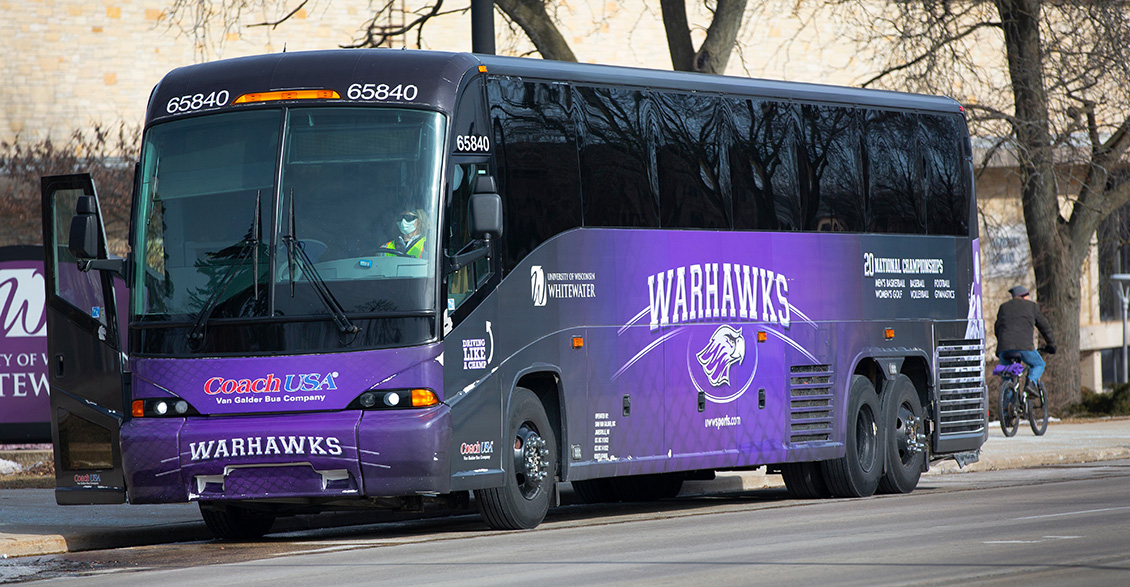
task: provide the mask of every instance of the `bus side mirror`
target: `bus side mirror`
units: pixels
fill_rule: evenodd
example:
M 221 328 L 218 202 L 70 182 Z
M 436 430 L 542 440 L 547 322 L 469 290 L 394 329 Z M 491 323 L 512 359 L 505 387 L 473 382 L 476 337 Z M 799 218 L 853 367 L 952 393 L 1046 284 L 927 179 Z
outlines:
M 79 260 L 99 258 L 99 226 L 94 197 L 89 195 L 79 196 L 76 205 L 76 213 L 71 221 L 68 247 L 71 253 Z
M 492 176 L 481 176 L 476 179 L 474 191 L 470 198 L 469 207 L 469 223 L 473 238 L 480 239 L 488 236 L 493 237 L 498 237 L 502 234 L 503 228 L 502 202 L 498 192 L 495 180 Z
M 69 235 L 68 249 L 77 260 L 81 271 L 100 270 L 113 272 L 128 282 L 126 270 L 126 258 L 108 256 L 105 245 L 102 241 L 102 232 L 94 196 L 84 195 L 79 197 L 76 203 L 76 215 L 72 217 Z

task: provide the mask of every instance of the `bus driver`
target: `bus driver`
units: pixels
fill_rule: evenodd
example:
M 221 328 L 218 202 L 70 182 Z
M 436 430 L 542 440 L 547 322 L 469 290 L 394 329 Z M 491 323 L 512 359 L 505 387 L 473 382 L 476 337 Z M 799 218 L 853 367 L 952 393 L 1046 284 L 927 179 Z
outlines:
M 403 212 L 394 219 L 399 235 L 384 245 L 384 248 L 394 250 L 404 255 L 418 258 L 422 257 L 425 241 L 424 231 L 426 224 L 426 216 L 422 209 L 405 208 Z

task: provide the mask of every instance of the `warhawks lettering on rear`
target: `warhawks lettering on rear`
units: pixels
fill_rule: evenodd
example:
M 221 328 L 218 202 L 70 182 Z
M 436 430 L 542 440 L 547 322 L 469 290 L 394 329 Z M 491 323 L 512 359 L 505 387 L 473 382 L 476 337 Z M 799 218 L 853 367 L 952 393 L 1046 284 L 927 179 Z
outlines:
M 650 308 L 650 329 L 653 331 L 679 323 L 745 320 L 777 323 L 786 329 L 790 326 L 791 312 L 788 300 L 788 278 L 783 274 L 754 266 L 725 263 L 706 263 L 674 268 L 648 277 Z
M 336 437 L 310 436 L 253 436 L 252 437 L 212 440 L 190 443 L 191 460 L 195 461 L 254 456 L 285 455 L 319 455 L 340 456 L 343 452 L 341 441 Z

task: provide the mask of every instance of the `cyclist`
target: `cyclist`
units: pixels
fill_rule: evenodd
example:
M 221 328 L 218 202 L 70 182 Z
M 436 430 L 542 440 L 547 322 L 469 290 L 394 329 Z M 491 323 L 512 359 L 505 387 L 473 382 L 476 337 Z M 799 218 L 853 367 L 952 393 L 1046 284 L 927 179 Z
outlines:
M 1056 348 L 1050 324 L 1040 311 L 1038 305 L 1028 299 L 1029 293 L 1024 286 L 1018 285 L 1008 290 L 1012 297 L 999 307 L 994 327 L 998 350 L 997 354 L 998 358 L 1009 352 L 1019 353 L 1023 362 L 1030 368 L 1028 376 L 1028 385 L 1035 389 L 1046 365 L 1034 344 L 1033 328 L 1037 329 L 1046 342 L 1045 351 L 1050 354 L 1055 354 Z

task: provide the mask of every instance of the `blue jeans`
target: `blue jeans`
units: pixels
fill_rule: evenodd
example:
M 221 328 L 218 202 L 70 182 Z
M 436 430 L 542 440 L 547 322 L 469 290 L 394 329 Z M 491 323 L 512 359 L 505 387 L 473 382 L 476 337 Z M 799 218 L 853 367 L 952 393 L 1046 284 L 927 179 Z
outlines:
M 1023 362 L 1029 366 L 1028 380 L 1034 385 L 1038 383 L 1041 376 L 1045 370 L 1046 364 L 1037 350 L 1025 350 L 1023 351 L 998 351 L 998 357 L 1007 352 L 1014 352 L 1020 354 Z

